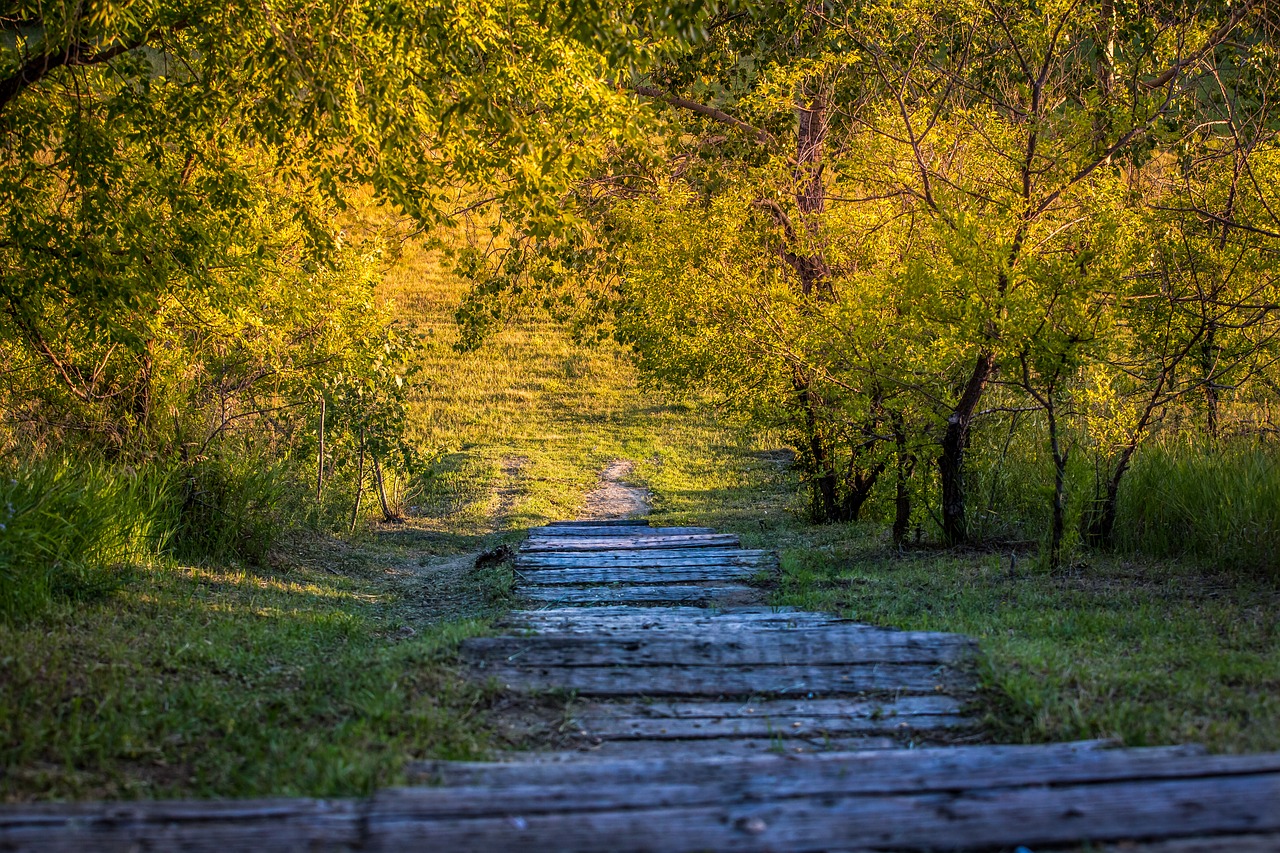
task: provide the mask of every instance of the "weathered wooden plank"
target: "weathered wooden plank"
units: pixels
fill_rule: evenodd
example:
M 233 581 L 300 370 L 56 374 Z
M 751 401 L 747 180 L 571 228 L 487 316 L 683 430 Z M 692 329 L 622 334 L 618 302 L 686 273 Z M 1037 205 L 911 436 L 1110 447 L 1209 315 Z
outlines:
M 428 842 L 453 850 L 479 850 L 500 847 L 567 850 L 746 850 L 814 850 L 855 847 L 907 849 L 985 849 L 1004 846 L 1072 843 L 1133 837 L 1280 831 L 1280 773 L 1058 785 L 958 790 L 944 793 L 836 794 L 729 804 L 690 805 L 676 793 L 649 798 L 650 806 L 585 813 L 580 802 L 569 804 L 573 811 L 525 811 L 516 800 L 483 793 L 500 814 L 471 817 L 436 817 L 441 793 L 427 788 L 376 799 L 369 815 L 370 849 L 402 849 L 406 844 Z
M 473 660 L 518 661 L 524 666 L 559 667 L 598 666 L 646 667 L 668 665 L 719 667 L 729 665 L 766 664 L 842 665 L 847 663 L 928 664 L 952 664 L 972 657 L 976 645 L 964 635 L 905 631 L 852 629 L 833 626 L 780 632 L 740 632 L 710 636 L 698 633 L 640 632 L 600 636 L 551 633 L 517 637 L 509 636 L 470 638 L 461 644 L 463 654 Z
M 581 604 L 643 602 L 713 602 L 717 600 L 739 601 L 760 597 L 758 590 L 744 585 L 723 584 L 715 586 L 670 586 L 664 585 L 609 587 L 560 587 L 518 586 L 516 593 L 529 600 Z
M 575 608 L 556 608 L 543 615 L 538 611 L 516 611 L 498 624 L 518 630 L 567 633 L 623 633 L 633 631 L 676 633 L 703 630 L 722 634 L 746 631 L 786 631 L 826 625 L 836 625 L 867 630 L 886 630 L 865 624 L 816 613 L 745 613 L 741 608 L 733 607 L 718 611 L 705 608 L 672 606 L 661 607 L 600 606 L 587 609 L 577 608 L 581 616 L 574 615 Z M 652 611 L 655 616 L 644 616 L 645 611 Z M 611 612 L 620 610 L 631 611 L 624 613 Z
M 531 537 L 522 544 L 520 550 L 524 553 L 565 553 L 583 551 L 633 551 L 651 548 L 665 550 L 737 547 L 739 543 L 738 536 L 729 534 L 707 534 L 701 535 L 645 536 L 599 538 Z
M 827 736 L 808 738 L 724 738 L 697 740 L 677 740 L 667 739 L 603 740 L 588 747 L 550 752 L 505 753 L 504 759 L 518 764 L 565 765 L 593 764 L 618 760 L 675 760 L 684 761 L 711 758 L 746 758 L 768 755 L 791 757 L 855 751 L 862 752 L 902 748 L 902 742 L 894 737 L 867 734 L 859 736 Z
M 1196 746 L 1119 749 L 1113 739 L 1034 745 L 994 745 L 898 750 L 884 754 L 842 753 L 791 760 L 767 753 L 751 757 L 711 757 L 659 759 L 617 758 L 590 765 L 577 765 L 563 770 L 502 762 L 427 761 L 410 765 L 415 776 L 454 786 L 485 786 L 494 791 L 512 786 L 534 788 L 553 794 L 557 785 L 569 789 L 603 791 L 604 787 L 676 783 L 702 791 L 690 803 L 718 801 L 736 792 L 749 798 L 769 794 L 777 797 L 819 795 L 835 790 L 889 793 L 905 790 L 954 790 L 967 784 L 972 787 L 1043 783 L 1050 779 L 1072 782 L 1106 779 L 1160 778 L 1202 771 L 1207 774 L 1250 771 L 1269 772 L 1278 756 L 1247 757 L 1251 763 L 1242 766 L 1234 755 L 1225 766 Z
M 636 583 L 706 581 L 733 580 L 752 577 L 760 572 L 759 568 L 727 565 L 704 565 L 683 567 L 627 567 L 543 569 L 532 571 L 517 569 L 517 574 L 525 585 L 563 585 L 605 583 Z
M 942 695 L 917 695 L 875 700 L 831 699 L 801 699 L 755 700 L 722 702 L 712 701 L 681 701 L 677 700 L 590 702 L 579 703 L 569 711 L 575 720 L 588 720 L 604 716 L 642 716 L 656 719 L 785 718 L 794 715 L 805 715 L 813 717 L 896 717 L 903 718 L 920 715 L 956 714 L 962 712 L 965 703 L 955 697 Z
M 569 527 L 544 527 L 531 529 L 529 533 L 530 537 L 584 537 L 604 538 L 618 536 L 634 536 L 638 534 L 646 536 L 660 536 L 702 534 L 714 534 L 717 530 L 707 527 L 653 527 L 606 525 L 578 525 Z
M 665 547 L 629 549 L 606 549 L 584 555 L 578 552 L 550 553 L 520 553 L 516 558 L 531 564 L 556 564 L 563 561 L 594 559 L 605 561 L 625 561 L 634 559 L 653 560 L 675 559 L 680 560 L 698 560 L 717 557 L 774 559 L 778 556 L 776 551 L 765 549 L 753 549 L 723 546 L 703 548 L 669 548 Z
M 1168 840 L 1137 842 L 1127 840 L 1118 845 L 1107 844 L 1097 848 L 1097 853 L 1224 853 L 1275 853 L 1280 850 L 1280 834 L 1263 834 L 1249 833 Z
M 615 605 L 585 610 L 578 608 L 544 608 L 510 611 L 507 618 L 557 618 L 562 616 L 571 617 L 576 620 L 594 618 L 611 619 L 617 617 L 635 616 L 646 619 L 714 618 L 754 618 L 759 617 L 832 618 L 827 615 L 808 611 L 799 611 L 794 608 L 758 605 L 709 610 L 703 608 L 674 606 L 662 608 L 641 607 L 622 605 Z
M 146 802 L 0 807 L 0 847 L 7 850 L 106 850 L 171 849 L 208 850 L 397 849 L 426 842 L 440 849 L 487 849 L 511 843 L 517 849 L 600 850 L 664 849 L 679 850 L 821 849 L 866 847 L 980 849 L 1002 846 L 1189 836 L 1183 843 L 1154 846 L 1161 853 L 1199 853 L 1213 849 L 1207 836 L 1221 833 L 1219 849 L 1257 850 L 1280 829 L 1280 755 L 1179 757 L 1167 750 L 1065 751 L 1052 747 L 993 747 L 780 757 L 774 754 L 742 759 L 665 760 L 485 766 L 485 784 L 478 787 L 400 789 L 383 792 L 366 805 L 345 801 Z M 648 767 L 645 777 L 630 780 L 623 768 Z M 664 771 L 675 780 L 654 784 L 654 771 Z
M 82 853 L 86 851 L 184 850 L 199 853 L 225 853 L 239 850 L 286 851 L 313 850 L 358 850 L 362 843 L 359 821 L 359 804 L 352 801 L 326 801 L 293 799 L 260 801 L 156 802 L 52 804 L 41 806 L 0 807 L 0 849 L 7 851 L 38 851 L 42 853 Z
M 909 734 L 975 726 L 975 721 L 960 714 L 930 715 L 915 715 L 907 717 L 823 716 L 794 715 L 782 717 L 763 716 L 755 718 L 748 717 L 657 719 L 645 716 L 614 716 L 602 714 L 587 718 L 574 714 L 572 721 L 582 735 L 609 740 L 655 739 L 660 740 L 696 740 L 730 738 L 764 738 L 771 739 L 816 738 L 863 734 Z
M 926 664 L 851 664 L 834 666 L 772 665 L 711 667 L 689 666 L 612 667 L 606 666 L 550 667 L 521 667 L 517 663 L 487 662 L 473 671 L 477 677 L 496 680 L 509 688 L 529 690 L 567 690 L 586 696 L 715 696 L 794 695 L 798 694 L 841 695 L 871 692 L 928 693 L 965 688 L 968 679 L 949 667 Z
M 778 562 L 776 555 L 769 552 L 757 552 L 734 549 L 703 550 L 699 549 L 676 549 L 670 551 L 664 550 L 661 555 L 654 557 L 645 556 L 643 552 L 583 552 L 563 554 L 521 554 L 516 557 L 515 565 L 522 570 L 539 569 L 616 566 L 623 567 L 664 567 L 715 564 L 776 566 Z

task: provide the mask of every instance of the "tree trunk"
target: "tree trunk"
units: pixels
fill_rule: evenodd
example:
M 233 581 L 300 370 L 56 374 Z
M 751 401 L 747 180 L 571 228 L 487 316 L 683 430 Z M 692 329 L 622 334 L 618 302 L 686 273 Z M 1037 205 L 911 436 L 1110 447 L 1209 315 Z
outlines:
M 1097 547 L 1110 547 L 1114 542 L 1114 531 L 1118 510 L 1118 491 L 1123 477 L 1128 469 L 1137 445 L 1136 440 L 1125 447 L 1110 470 L 1101 500 L 1096 501 L 1091 511 L 1086 531 L 1087 542 Z
M 803 412 L 807 442 L 811 482 L 811 519 L 817 523 L 826 523 L 837 520 L 837 480 L 830 458 L 830 454 L 823 437 L 818 418 L 816 405 L 808 377 L 797 370 L 793 377 L 793 383 Z
M 1062 560 L 1062 548 L 1065 532 L 1066 496 L 1066 468 L 1068 460 L 1068 451 L 1062 450 L 1057 423 L 1052 402 L 1048 412 L 1051 451 L 1055 467 L 1055 480 L 1053 500 L 1049 552 L 1049 567 L 1052 572 L 1060 568 Z
M 994 371 L 995 359 L 991 352 L 983 351 L 978 356 L 960 399 L 949 416 L 941 445 L 941 454 L 938 461 L 942 495 L 941 506 L 944 540 L 951 545 L 962 544 L 969 539 L 965 512 L 964 463 L 972 420 L 986 385 Z
M 383 477 L 380 464 L 376 455 L 371 453 L 371 458 L 373 469 L 376 489 L 384 516 L 384 521 L 389 522 L 401 521 L 400 517 L 391 511 L 386 495 Z
M 895 511 L 892 529 L 893 544 L 900 549 L 904 544 L 909 531 L 911 516 L 911 500 L 909 483 L 915 464 L 915 457 L 908 450 L 907 437 L 904 423 L 900 414 L 895 414 L 892 419 L 892 427 L 896 445 L 895 474 Z
M 364 484 L 365 452 L 364 434 L 362 429 L 359 439 L 359 448 L 357 478 L 357 488 L 351 520 L 350 527 L 351 532 L 355 532 L 362 501 Z
M 797 106 L 798 124 L 796 162 L 793 172 L 795 195 L 805 239 L 810 243 L 793 254 L 793 265 L 800 280 L 801 291 L 806 297 L 816 294 L 828 296 L 832 294 L 831 271 L 819 243 L 821 217 L 825 209 L 825 187 L 822 175 L 824 167 L 823 157 L 829 119 L 827 98 L 823 83 L 820 79 L 808 78 L 801 84 Z
M 316 492 L 317 503 L 321 502 L 324 477 L 325 440 L 326 401 L 323 395 L 320 400 L 320 406 L 318 430 L 318 446 Z

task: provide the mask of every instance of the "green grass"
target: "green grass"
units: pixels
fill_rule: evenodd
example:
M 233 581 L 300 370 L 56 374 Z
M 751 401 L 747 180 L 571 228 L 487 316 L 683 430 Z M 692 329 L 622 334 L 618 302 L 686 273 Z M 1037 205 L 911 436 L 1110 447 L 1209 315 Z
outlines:
M 1258 441 L 1237 440 L 1206 447 L 1154 442 L 1139 453 L 1122 486 L 1116 531 L 1119 546 L 1125 551 L 1164 557 L 1193 556 L 1242 573 L 1268 574 L 1280 579 L 1280 445 Z
M 399 606 L 413 588 L 395 562 L 352 551 L 344 559 L 330 547 L 314 553 L 277 554 L 276 568 L 254 570 L 157 565 L 136 570 L 130 582 L 103 601 L 87 606 L 64 605 L 27 624 L 0 626 L 1 740 L 5 770 L 0 786 L 5 801 L 54 798 L 294 795 L 332 796 L 362 793 L 395 781 L 405 760 L 416 757 L 477 758 L 492 740 L 480 716 L 487 694 L 458 680 L 447 658 L 453 642 L 481 627 L 477 621 L 426 622 Z
M 1115 737 L 1132 746 L 1194 742 L 1218 751 L 1280 750 L 1280 633 L 1274 620 L 1280 593 L 1274 585 L 1174 561 L 1095 558 L 1054 576 L 1036 570 L 1033 554 L 915 551 L 894 555 L 875 530 L 848 530 L 796 531 L 799 542 L 784 550 L 784 582 L 777 602 L 839 613 L 872 623 L 910 629 L 962 632 L 978 639 L 985 657 L 983 698 L 992 737 L 1005 742 L 1036 742 Z

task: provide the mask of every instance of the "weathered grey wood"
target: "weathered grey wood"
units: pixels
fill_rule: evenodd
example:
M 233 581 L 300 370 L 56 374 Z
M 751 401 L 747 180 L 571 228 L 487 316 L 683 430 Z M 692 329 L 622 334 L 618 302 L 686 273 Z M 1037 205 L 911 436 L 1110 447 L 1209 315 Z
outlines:
M 831 622 L 846 624 L 864 624 L 829 614 L 797 611 L 791 608 L 776 608 L 758 605 L 748 605 L 714 608 L 679 605 L 648 607 L 632 605 L 604 605 L 590 609 L 548 606 L 543 608 L 511 611 L 504 619 L 508 622 L 561 624 L 567 622 L 585 625 L 598 623 L 611 625 L 634 624 L 647 627 L 672 626 L 692 626 L 710 623 L 728 626 L 751 623 L 786 622 L 792 624 L 825 624 Z
M 866 734 L 859 736 L 837 736 L 760 738 L 756 737 L 675 740 L 671 739 L 635 739 L 603 740 L 588 747 L 550 752 L 506 753 L 503 760 L 522 764 L 551 765 L 570 765 L 593 764 L 623 759 L 688 761 L 709 758 L 746 758 L 768 755 L 794 757 L 855 751 L 860 752 L 899 749 L 903 745 L 900 739 L 883 735 Z
M 648 568 L 634 567 L 582 568 L 544 569 L 533 571 L 517 569 L 517 577 L 526 585 L 560 585 L 606 583 L 640 583 L 732 580 L 751 577 L 760 572 L 757 568 L 728 565 L 703 565 L 701 566 Z
M 1225 853 L 1275 853 L 1280 850 L 1280 834 L 1260 834 L 1250 833 L 1156 841 L 1135 842 L 1129 839 L 1119 845 L 1107 844 L 1094 849 L 1099 853 Z
M 986 849 L 1003 846 L 1071 843 L 1157 834 L 1167 836 L 1280 830 L 1280 774 L 1011 788 L 945 793 L 901 793 L 889 795 L 838 795 L 712 806 L 667 805 L 583 814 L 580 805 L 571 813 L 523 813 L 509 800 L 502 800 L 503 812 L 500 816 L 423 818 L 418 813 L 424 801 L 428 810 L 436 808 L 434 791 L 377 800 L 369 815 L 370 849 L 403 849 L 406 845 L 427 842 L 453 850 L 535 849 L 635 851 L 659 848 L 670 851 L 733 850 L 824 850 L 832 847 Z
M 51 853 L 81 853 L 89 851 L 185 850 L 200 853 L 225 853 L 235 851 L 357 850 L 363 841 L 359 823 L 359 804 L 349 800 L 325 801 L 302 799 L 251 801 L 88 803 L 13 807 L 0 807 L 0 850 Z
M 529 600 L 581 604 L 632 602 L 710 602 L 718 600 L 746 600 L 759 597 L 758 591 L 746 585 L 722 584 L 715 586 L 681 586 L 559 587 L 519 586 L 517 590 L 518 594 Z
M 613 716 L 606 714 L 585 718 L 575 714 L 572 721 L 582 735 L 611 740 L 655 739 L 662 740 L 692 740 L 730 738 L 815 738 L 863 734 L 909 734 L 975 726 L 975 721 L 959 714 L 933 715 L 915 715 L 907 717 L 823 716 L 794 715 L 783 717 L 692 718 L 660 719 L 644 716 Z
M 1055 747 L 994 747 L 755 757 L 739 759 L 576 762 L 574 756 L 545 756 L 555 763 L 489 766 L 485 783 L 477 787 L 399 789 L 381 793 L 365 804 L 306 800 L 187 803 L 150 802 L 10 807 L 0 809 L 0 848 L 8 850 L 100 850 L 173 849 L 208 850 L 399 849 L 430 844 L 433 849 L 682 850 L 813 850 L 838 848 L 981 849 L 1018 844 L 1060 844 L 1134 837 L 1192 837 L 1180 844 L 1168 844 L 1161 853 L 1198 853 L 1212 849 L 1205 837 L 1218 834 L 1225 850 L 1238 840 L 1257 849 L 1280 829 L 1280 755 L 1180 757 L 1165 750 L 1065 751 Z M 647 768 L 640 779 L 627 778 L 627 768 Z M 664 772 L 673 778 L 654 782 Z
M 924 693 L 963 689 L 969 680 L 951 668 L 925 664 L 850 664 L 837 666 L 765 665 L 747 667 L 653 666 L 640 668 L 596 666 L 560 667 L 522 667 L 515 663 L 488 663 L 474 670 L 476 675 L 514 689 L 574 691 L 585 696 L 715 696 L 794 695 L 798 694 L 843 695 L 870 692 Z
M 627 617 L 668 620 L 717 618 L 722 619 L 783 618 L 836 618 L 825 614 L 806 611 L 799 611 L 794 608 L 756 605 L 711 610 L 689 606 L 674 606 L 657 608 L 622 605 L 612 605 L 586 610 L 579 608 L 557 608 L 551 607 L 509 611 L 507 618 L 526 618 L 549 619 L 569 617 L 576 621 L 594 619 L 611 619 Z
M 718 557 L 746 559 L 776 559 L 777 552 L 765 549 L 752 549 L 722 546 L 704 548 L 692 548 L 666 547 L 623 549 L 601 549 L 593 552 L 533 553 L 519 553 L 517 559 L 530 564 L 555 564 L 586 560 L 614 561 L 641 560 L 652 560 L 659 561 L 671 559 L 683 562 L 700 560 Z
M 672 606 L 643 607 L 627 606 L 620 607 L 599 606 L 577 609 L 581 617 L 573 616 L 574 608 L 557 608 L 547 612 L 554 615 L 541 616 L 535 611 L 517 611 L 499 624 L 512 629 L 528 631 L 568 633 L 625 633 L 635 631 L 655 633 L 682 633 L 692 631 L 713 631 L 720 633 L 787 631 L 826 625 L 835 625 L 866 630 L 886 630 L 877 627 L 816 613 L 743 613 L 737 607 L 719 611 L 703 608 Z M 671 615 L 671 611 L 691 611 L 697 615 Z M 629 613 L 601 613 L 620 609 L 634 611 Z M 651 617 L 643 616 L 646 610 L 658 615 Z
M 731 701 L 688 701 L 674 700 L 590 702 L 579 703 L 570 710 L 574 720 L 588 720 L 601 716 L 621 716 L 648 717 L 656 719 L 787 718 L 797 715 L 816 717 L 867 717 L 902 718 L 920 715 L 957 714 L 963 709 L 964 703 L 955 697 L 943 695 L 917 695 L 871 700 L 837 699 L 791 699 Z
M 678 549 L 672 550 L 664 549 L 659 556 L 645 556 L 644 551 L 596 552 L 578 552 L 563 554 L 521 554 L 516 557 L 515 565 L 522 570 L 588 567 L 607 567 L 656 568 L 721 564 L 771 567 L 779 564 L 776 555 L 766 552 L 756 552 L 734 549 Z
M 771 793 L 779 797 L 823 794 L 839 788 L 844 791 L 956 790 L 962 777 L 971 786 L 1034 784 L 1049 779 L 1078 782 L 1099 779 L 1136 779 L 1185 774 L 1189 767 L 1210 774 L 1226 771 L 1200 747 L 1188 746 L 1120 749 L 1112 739 L 1034 745 L 995 745 L 897 750 L 887 754 L 839 753 L 794 760 L 763 753 L 750 758 L 714 756 L 685 759 L 616 759 L 559 770 L 513 763 L 430 761 L 413 764 L 408 770 L 418 777 L 453 786 L 534 787 L 551 792 L 557 785 L 593 791 L 605 786 L 674 783 L 698 787 L 702 792 L 692 803 L 717 801 L 726 792 L 738 791 L 749 797 Z M 1244 770 L 1268 771 L 1276 754 L 1258 764 L 1244 765 Z M 1229 767 L 1241 769 L 1236 757 L 1228 757 Z M 863 788 L 848 788 L 854 779 L 862 780 Z
M 523 543 L 520 550 L 524 553 L 567 553 L 585 551 L 631 551 L 649 548 L 668 550 L 737 547 L 739 543 L 738 536 L 729 534 L 614 537 L 601 538 L 531 537 Z
M 555 536 L 584 536 L 598 538 L 617 536 L 632 536 L 636 535 L 657 536 L 700 534 L 716 534 L 715 528 L 703 527 L 654 527 L 606 525 L 584 525 L 566 527 L 550 526 L 530 529 L 530 537 Z
M 748 665 L 907 663 L 950 664 L 972 657 L 975 643 L 963 635 L 904 631 L 871 631 L 830 626 L 781 632 L 736 632 L 722 635 L 655 633 L 640 632 L 600 636 L 551 633 L 519 637 L 504 636 L 471 638 L 463 642 L 461 652 L 471 660 L 519 661 L 521 665 L 551 667 L 608 666 L 648 667 L 658 665 L 705 666 Z

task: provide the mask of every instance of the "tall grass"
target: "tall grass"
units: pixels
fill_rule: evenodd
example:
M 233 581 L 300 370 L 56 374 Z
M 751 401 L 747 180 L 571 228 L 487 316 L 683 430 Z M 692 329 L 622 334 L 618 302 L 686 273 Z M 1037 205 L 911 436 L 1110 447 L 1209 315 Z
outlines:
M 230 458 L 137 469 L 86 461 L 38 460 L 16 465 L 0 478 L 0 618 L 12 620 L 34 616 L 56 600 L 72 600 L 96 596 L 112 589 L 130 568 L 144 561 L 169 556 L 189 562 L 260 562 L 285 531 L 296 524 L 315 522 L 314 511 L 303 495 L 302 482 L 287 459 Z
M 1188 556 L 1210 561 L 1221 568 L 1268 573 L 1280 576 L 1280 446 L 1251 442 L 1210 447 L 1167 442 L 1151 444 L 1140 452 L 1121 489 L 1116 529 L 1117 545 L 1126 551 L 1161 557 Z
M 14 467 L 0 482 L 0 616 L 11 619 L 36 613 L 55 598 L 76 598 L 109 588 L 120 569 L 147 553 L 152 553 L 168 534 L 158 524 L 157 504 L 167 485 L 162 480 L 115 471 L 104 466 L 63 461 L 46 461 Z

